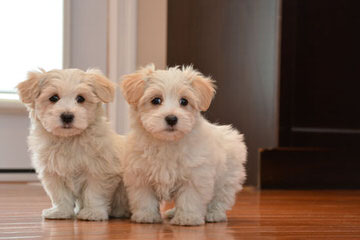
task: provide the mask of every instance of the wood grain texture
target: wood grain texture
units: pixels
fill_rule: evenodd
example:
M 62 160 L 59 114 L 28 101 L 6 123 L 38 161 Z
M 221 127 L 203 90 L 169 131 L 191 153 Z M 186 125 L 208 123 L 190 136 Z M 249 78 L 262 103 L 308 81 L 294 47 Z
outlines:
M 0 239 L 145 239 L 184 239 L 188 240 L 219 239 L 225 240 L 240 239 L 354 239 L 360 239 L 360 191 L 282 191 L 278 190 L 254 191 L 244 191 L 238 195 L 237 201 L 232 211 L 228 213 L 229 221 L 226 223 L 208 224 L 196 227 L 186 227 L 172 226 L 166 221 L 162 224 L 131 224 L 129 220 L 113 219 L 107 222 L 93 222 L 70 220 L 41 220 L 41 210 L 50 206 L 50 202 L 42 188 L 39 184 L 22 184 L 0 184 Z

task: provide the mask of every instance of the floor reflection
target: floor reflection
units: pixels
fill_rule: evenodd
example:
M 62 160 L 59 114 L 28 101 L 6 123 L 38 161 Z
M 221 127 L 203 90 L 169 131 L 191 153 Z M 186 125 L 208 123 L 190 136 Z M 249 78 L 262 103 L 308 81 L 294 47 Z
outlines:
M 42 228 L 42 237 L 46 239 L 106 239 L 106 236 L 110 236 L 115 239 L 167 239 L 178 239 L 195 240 L 216 239 L 233 240 L 234 236 L 228 223 L 213 223 L 200 226 L 173 226 L 166 220 L 161 224 L 140 224 L 132 223 L 128 220 L 113 219 L 107 222 L 95 222 L 71 220 L 43 220 L 41 228 Z
M 174 226 L 169 224 L 167 220 L 162 224 L 130 224 L 130 231 L 127 238 L 136 237 L 138 238 L 145 237 L 141 239 L 147 238 L 152 239 L 179 239 L 194 240 L 217 239 L 231 240 L 234 239 L 233 235 L 228 231 L 227 227 L 227 223 L 208 224 L 200 226 L 186 226 L 188 227 L 180 226 Z

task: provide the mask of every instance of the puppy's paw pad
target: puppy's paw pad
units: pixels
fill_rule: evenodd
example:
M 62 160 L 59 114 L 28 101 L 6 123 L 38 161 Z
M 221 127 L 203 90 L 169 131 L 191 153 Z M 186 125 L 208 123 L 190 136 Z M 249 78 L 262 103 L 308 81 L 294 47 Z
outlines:
M 170 219 L 174 217 L 175 216 L 176 208 L 175 207 L 166 211 L 165 212 L 164 214 L 166 218 Z
M 73 218 L 74 214 L 74 212 L 73 211 L 61 209 L 57 207 L 52 207 L 54 208 L 44 209 L 42 212 L 42 216 L 47 219 L 69 219 Z
M 219 211 L 212 211 L 207 213 L 205 218 L 206 220 L 206 222 L 225 222 L 227 221 L 227 217 L 225 212 Z
M 161 215 L 157 212 L 150 212 L 140 211 L 142 212 L 137 212 L 133 213 L 132 218 L 131 216 L 131 221 L 139 223 L 161 223 L 162 221 Z
M 193 225 L 203 225 L 205 222 L 204 217 L 199 214 L 190 213 L 182 212 L 177 211 L 175 215 L 171 220 L 170 223 L 174 225 L 195 226 Z
M 80 211 L 77 216 L 78 219 L 92 221 L 101 221 L 108 220 L 108 214 L 106 210 L 107 209 L 95 209 L 85 208 L 81 210 Z

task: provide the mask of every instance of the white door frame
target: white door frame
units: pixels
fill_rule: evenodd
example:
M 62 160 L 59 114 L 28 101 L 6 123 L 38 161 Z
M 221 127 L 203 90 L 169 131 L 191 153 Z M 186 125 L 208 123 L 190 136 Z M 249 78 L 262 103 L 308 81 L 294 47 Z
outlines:
M 107 57 L 108 61 L 107 66 L 107 74 L 110 80 L 116 83 L 120 83 L 120 77 L 125 74 L 133 72 L 136 68 L 137 25 L 137 0 L 108 0 L 108 40 Z M 128 114 L 128 106 L 124 99 L 117 88 L 115 100 L 114 102 L 108 105 L 108 115 L 112 126 L 118 133 L 123 134 L 127 133 L 129 129 Z

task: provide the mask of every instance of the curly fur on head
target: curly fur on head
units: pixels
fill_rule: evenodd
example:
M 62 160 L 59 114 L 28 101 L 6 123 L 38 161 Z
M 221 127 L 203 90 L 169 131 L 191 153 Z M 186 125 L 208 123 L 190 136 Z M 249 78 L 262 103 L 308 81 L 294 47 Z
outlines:
M 158 139 L 167 140 L 177 140 L 190 132 L 195 123 L 200 111 L 206 111 L 209 107 L 215 93 L 215 81 L 208 77 L 206 77 L 199 72 L 194 70 L 192 66 L 178 66 L 169 68 L 166 70 L 155 70 L 155 65 L 151 64 L 134 73 L 123 76 L 120 86 L 125 97 L 132 109 L 136 111 L 139 121 L 146 131 Z M 163 119 L 171 115 L 176 115 L 178 118 L 178 124 L 170 129 Z M 158 97 L 162 103 L 157 105 L 152 104 L 151 101 Z M 183 98 L 188 104 L 181 107 L 180 102 Z
M 244 165 L 246 161 L 247 152 L 242 135 L 235 129 L 230 126 L 221 126 L 210 123 L 199 113 L 208 109 L 215 92 L 214 80 L 201 74 L 191 66 L 173 67 L 166 70 L 156 70 L 154 65 L 150 65 L 132 74 L 123 77 L 121 85 L 125 98 L 130 104 L 130 111 L 131 131 L 127 139 L 124 175 L 124 182 L 127 188 L 133 221 L 151 223 L 162 221 L 159 211 L 159 200 L 175 200 L 175 208 L 168 212 L 167 217 L 172 218 L 171 223 L 181 225 L 198 225 L 206 222 L 218 222 L 226 220 L 226 210 L 230 209 L 234 202 L 236 192 L 240 190 L 246 177 Z
M 45 189 L 52 201 L 52 208 L 43 211 L 43 217 L 53 219 L 72 218 L 75 214 L 78 219 L 91 220 L 107 220 L 109 214 L 117 216 L 129 216 L 127 204 L 127 199 L 121 179 L 121 161 L 123 157 L 123 147 L 125 143 L 125 137 L 117 135 L 110 127 L 105 117 L 102 107 L 102 103 L 110 102 L 114 96 L 114 85 L 98 70 L 91 69 L 85 72 L 78 69 L 64 69 L 66 70 L 39 71 L 29 72 L 28 79 L 18 85 L 18 91 L 21 99 L 28 107 L 32 124 L 28 141 L 32 156 L 32 162 Z M 76 202 L 76 209 L 73 208 Z
M 42 125 L 46 130 L 54 135 L 63 136 L 72 136 L 80 133 L 96 120 L 95 119 L 101 107 L 102 102 L 107 103 L 113 100 L 115 88 L 114 84 L 108 80 L 99 70 L 91 69 L 85 72 L 78 69 L 68 69 L 64 70 L 54 70 L 47 72 L 43 70 L 28 73 L 28 79 L 17 86 L 20 98 L 28 107 L 34 118 L 40 121 Z M 65 125 L 61 117 L 64 113 L 73 115 L 73 121 L 69 124 Z M 80 103 L 77 99 L 82 97 L 85 101 Z M 50 100 L 54 97 L 53 101 Z

